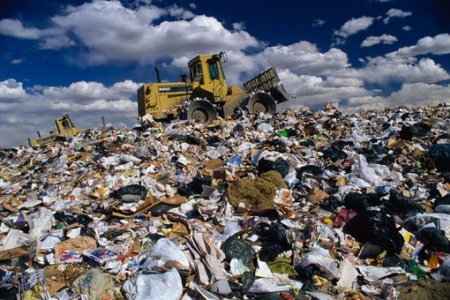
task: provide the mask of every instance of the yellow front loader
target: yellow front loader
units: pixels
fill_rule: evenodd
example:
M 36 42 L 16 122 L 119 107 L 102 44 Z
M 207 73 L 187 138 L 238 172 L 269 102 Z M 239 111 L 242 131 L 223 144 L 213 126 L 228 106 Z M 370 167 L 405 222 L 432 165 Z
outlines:
M 73 137 L 81 133 L 83 133 L 83 129 L 76 128 L 68 115 L 67 114 L 62 117 L 55 119 L 55 124 L 58 132 L 50 131 L 50 135 L 45 137 L 41 137 L 41 135 L 38 131 L 39 138 L 35 139 L 28 139 L 29 145 L 32 147 L 41 146 L 52 143 L 55 141 L 66 140 L 71 137 Z
M 218 54 L 205 54 L 199 55 L 189 61 L 189 76 L 181 76 L 180 82 L 161 82 L 158 70 L 157 73 L 158 82 L 145 84 L 138 89 L 138 110 L 141 121 L 145 115 L 151 115 L 154 120 L 170 120 L 175 118 L 192 119 L 207 122 L 214 120 L 219 115 L 226 118 L 234 115 L 239 107 L 252 114 L 265 113 L 275 114 L 277 103 L 290 100 L 292 96 L 287 93 L 280 81 L 275 68 L 271 68 L 248 81 L 244 85 L 245 91 L 238 86 L 228 86 L 225 77 L 222 67 L 222 63 L 226 62 L 226 54 L 222 52 Z

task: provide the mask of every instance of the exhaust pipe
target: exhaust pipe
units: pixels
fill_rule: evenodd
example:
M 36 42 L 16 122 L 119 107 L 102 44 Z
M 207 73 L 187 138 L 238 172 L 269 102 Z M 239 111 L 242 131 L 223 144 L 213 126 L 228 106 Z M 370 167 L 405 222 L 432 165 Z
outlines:
M 154 69 L 156 74 L 157 79 L 157 83 L 161 83 L 160 71 L 159 70 L 156 66 Z

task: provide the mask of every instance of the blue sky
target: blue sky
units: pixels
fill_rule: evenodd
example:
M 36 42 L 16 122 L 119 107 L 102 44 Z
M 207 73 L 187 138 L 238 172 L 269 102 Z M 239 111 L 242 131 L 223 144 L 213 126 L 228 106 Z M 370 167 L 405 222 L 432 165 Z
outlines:
M 130 126 L 136 122 L 137 110 L 135 98 L 136 90 L 143 82 L 155 81 L 153 66 L 158 66 L 165 80 L 176 80 L 179 74 L 186 72 L 187 62 L 194 54 L 227 51 L 229 60 L 224 67 L 229 83 L 238 84 L 270 66 L 275 66 L 288 91 L 297 96 L 297 100 L 289 105 L 319 108 L 331 101 L 343 111 L 352 111 L 402 105 L 423 105 L 450 102 L 450 3 L 445 0 L 371 0 L 261 1 L 246 0 L 210 1 L 204 0 L 154 1 L 30 1 L 0 0 L 0 117 L 0 147 L 24 144 L 28 136 L 35 136 L 35 130 L 48 131 L 55 117 L 69 113 L 76 124 L 85 128 L 98 126 L 102 115 L 113 125 Z

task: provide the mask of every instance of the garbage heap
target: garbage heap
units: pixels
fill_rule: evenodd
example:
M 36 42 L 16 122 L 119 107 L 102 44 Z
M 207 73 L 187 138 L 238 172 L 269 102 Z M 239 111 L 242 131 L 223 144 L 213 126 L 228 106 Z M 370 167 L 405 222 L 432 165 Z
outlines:
M 236 299 L 425 299 L 447 298 L 450 292 L 450 246 L 450 170 L 449 105 L 408 109 L 404 107 L 344 115 L 330 104 L 321 111 L 288 111 L 274 115 L 242 116 L 234 120 L 218 120 L 212 123 L 178 122 L 166 125 L 155 123 L 132 129 L 103 128 L 89 130 L 69 141 L 55 143 L 42 148 L 21 147 L 0 150 L 0 239 L 0 294 L 2 299 Z

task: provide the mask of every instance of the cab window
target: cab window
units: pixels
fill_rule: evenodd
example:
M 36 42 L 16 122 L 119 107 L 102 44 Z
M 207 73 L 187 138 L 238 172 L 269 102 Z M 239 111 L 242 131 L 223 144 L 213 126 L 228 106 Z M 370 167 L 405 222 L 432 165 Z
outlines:
M 209 67 L 210 77 L 212 80 L 216 79 L 220 79 L 220 75 L 218 66 L 217 62 L 213 61 L 215 62 L 209 62 Z
M 201 63 L 197 63 L 192 69 L 193 74 L 192 75 L 192 80 L 196 82 L 200 81 L 203 77 L 203 75 Z
M 66 120 L 64 120 L 62 121 L 62 125 L 65 129 L 69 129 L 70 127 L 69 122 Z

